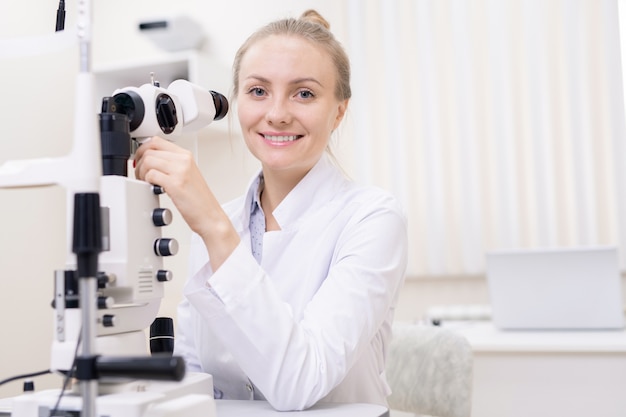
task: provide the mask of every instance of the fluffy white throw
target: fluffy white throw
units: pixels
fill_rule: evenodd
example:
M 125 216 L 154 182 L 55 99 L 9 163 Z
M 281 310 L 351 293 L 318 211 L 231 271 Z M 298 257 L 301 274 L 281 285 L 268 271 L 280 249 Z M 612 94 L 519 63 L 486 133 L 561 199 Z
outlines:
M 392 341 L 387 359 L 387 378 L 393 392 L 388 398 L 390 409 L 412 412 L 416 414 L 443 417 L 469 417 L 471 412 L 472 370 L 473 359 L 471 346 L 463 336 L 444 328 L 400 322 L 394 324 Z

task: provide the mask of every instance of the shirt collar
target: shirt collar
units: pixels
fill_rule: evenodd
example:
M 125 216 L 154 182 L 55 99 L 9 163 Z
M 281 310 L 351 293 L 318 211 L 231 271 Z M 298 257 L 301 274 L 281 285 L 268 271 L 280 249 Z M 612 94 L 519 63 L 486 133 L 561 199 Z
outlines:
M 250 209 L 250 213 L 254 213 L 257 209 L 260 210 L 261 206 L 260 196 L 264 186 L 263 174 L 261 171 L 257 176 L 252 182 L 249 194 L 251 197 Z

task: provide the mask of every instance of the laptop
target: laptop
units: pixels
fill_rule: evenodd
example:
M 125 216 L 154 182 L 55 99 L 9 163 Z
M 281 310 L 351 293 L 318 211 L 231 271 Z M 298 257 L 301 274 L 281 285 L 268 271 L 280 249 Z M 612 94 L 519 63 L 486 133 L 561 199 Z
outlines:
M 618 250 L 614 247 L 586 247 L 584 248 L 569 248 L 488 252 L 486 256 L 487 283 L 491 302 L 493 323 L 497 328 L 505 330 L 567 330 L 624 329 L 624 309 L 622 299 L 621 279 L 619 267 Z

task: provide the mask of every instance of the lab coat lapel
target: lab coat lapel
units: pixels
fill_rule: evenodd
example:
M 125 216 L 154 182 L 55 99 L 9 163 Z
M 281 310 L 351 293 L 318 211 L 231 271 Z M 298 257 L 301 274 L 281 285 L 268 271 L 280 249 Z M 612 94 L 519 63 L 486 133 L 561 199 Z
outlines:
M 305 221 L 308 215 L 317 211 L 317 208 L 327 203 L 338 190 L 340 186 L 345 180 L 338 168 L 333 166 L 328 156 L 324 154 L 317 163 L 294 188 L 284 199 L 274 211 L 273 214 L 283 232 L 293 227 L 297 227 L 298 222 Z

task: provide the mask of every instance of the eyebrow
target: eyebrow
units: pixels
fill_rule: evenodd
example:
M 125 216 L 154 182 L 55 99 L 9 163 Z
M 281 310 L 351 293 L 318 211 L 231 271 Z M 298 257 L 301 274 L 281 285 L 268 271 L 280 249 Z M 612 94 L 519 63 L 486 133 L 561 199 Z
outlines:
M 312 82 L 317 84 L 322 87 L 323 87 L 322 83 L 316 79 L 312 77 L 305 77 L 301 78 L 298 78 L 293 80 L 288 83 L 291 84 L 299 84 L 303 82 Z M 246 79 L 255 79 L 261 82 L 266 83 L 271 83 L 270 80 L 264 77 L 257 75 L 252 74 L 254 75 L 247 76 Z

